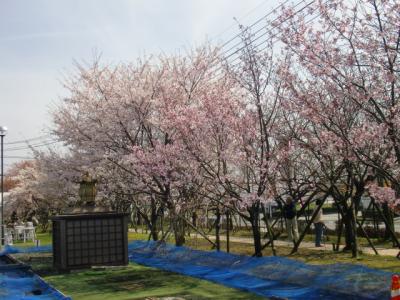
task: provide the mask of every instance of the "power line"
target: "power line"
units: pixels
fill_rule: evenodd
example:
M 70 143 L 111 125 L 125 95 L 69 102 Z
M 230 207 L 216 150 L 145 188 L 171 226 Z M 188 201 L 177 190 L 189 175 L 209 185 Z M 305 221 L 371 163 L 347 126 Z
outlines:
M 258 9 L 266 3 L 270 1 L 268 0 L 266 0 L 264 1 L 255 7 L 245 13 L 245 14 L 238 18 L 233 18 L 237 20 L 242 20 L 252 13 L 256 10 Z M 215 40 L 215 39 L 223 34 L 232 28 L 232 27 L 237 26 L 237 23 L 233 23 L 228 27 L 224 29 L 219 33 L 217 34 L 209 40 L 211 41 Z
M 11 159 L 22 159 L 31 160 L 35 159 L 33 157 L 19 156 L 4 156 L 4 158 Z
M 5 152 L 21 150 L 28 150 L 34 148 L 42 147 L 58 143 L 60 143 L 60 141 L 52 140 L 48 141 L 43 141 L 42 143 L 30 145 L 29 144 L 26 146 L 21 146 L 10 148 L 5 148 L 4 150 Z
M 293 14 L 287 18 L 277 25 L 272 27 L 270 30 L 254 39 L 250 40 L 250 44 L 252 44 L 261 38 L 267 35 L 272 32 L 272 30 L 283 24 L 285 22 L 291 19 L 296 15 L 300 13 L 308 7 L 313 3 L 315 2 L 314 0 L 312 1 L 301 8 Z M 281 32 L 278 32 L 273 35 L 262 41 L 253 48 L 256 48 L 265 43 L 266 41 L 271 40 L 281 34 Z M 225 58 L 226 60 L 233 56 L 235 54 L 246 48 L 247 45 L 244 45 L 233 53 L 226 57 Z M 317 17 L 319 16 L 319 14 L 316 16 L 311 20 L 307 21 L 307 23 L 313 20 Z M 315 12 L 316 9 L 314 9 L 310 15 Z M 233 61 L 235 61 L 239 58 L 237 58 Z M 267 48 L 262 48 L 265 49 Z
M 307 24 L 311 22 L 320 16 L 320 14 L 317 15 L 312 18 L 313 19 L 308 20 L 305 24 Z M 267 49 L 268 48 L 268 44 L 267 46 L 263 48 L 256 51 L 255 54 L 257 54 Z M 255 46 L 256 49 L 258 47 L 267 41 L 269 40 L 267 39 Z M 232 69 L 233 68 L 239 65 L 241 63 L 240 61 L 235 64 L 232 65 Z M 236 57 L 232 62 L 229 63 L 231 64 L 239 59 L 240 59 L 240 57 Z M 273 38 L 277 36 L 277 34 L 271 37 L 272 38 Z
M 313 0 L 308 3 L 305 2 L 305 0 L 302 0 L 293 6 L 293 9 L 302 3 L 307 3 L 297 11 L 289 16 L 278 24 L 275 25 L 268 29 L 264 27 L 260 29 L 256 31 L 258 32 L 252 34 L 253 38 L 254 39 L 250 39 L 249 45 L 266 35 L 272 33 L 272 30 L 276 28 L 289 20 L 315 2 L 315 0 Z M 231 57 L 242 50 L 247 46 L 245 45 L 237 49 L 232 53 L 231 53 L 227 56 L 226 56 L 233 47 L 219 55 L 226 61 Z M 258 33 L 265 28 L 266 32 L 258 36 L 254 35 Z M 222 69 L 222 66 L 217 66 L 216 64 L 217 67 L 216 72 L 217 72 Z M 243 40 L 242 40 L 234 46 L 235 47 L 239 45 L 243 44 Z M 271 23 L 279 19 L 279 17 L 274 18 Z M 251 29 L 252 27 L 256 22 L 246 28 Z M 279 32 L 272 36 L 274 37 L 276 36 L 280 33 Z M 236 36 L 239 36 L 243 33 L 240 33 Z M 232 61 L 235 61 L 239 58 L 237 58 Z M 264 40 L 261 44 L 265 42 Z
M 44 135 L 28 139 L 21 140 L 15 141 L 4 143 L 4 145 L 12 145 L 17 144 L 28 143 L 34 141 L 46 139 L 47 138 L 52 136 L 49 134 L 45 134 L 47 135 Z
M 230 68 L 232 69 L 240 65 L 241 61 L 239 61 L 234 64 L 233 63 L 241 58 L 239 56 L 232 61 L 228 63 L 232 66 Z M 256 54 L 260 53 L 268 48 L 269 47 L 267 44 L 267 46 L 261 49 L 259 49 L 254 53 Z M 304 24 L 307 24 L 311 22 L 321 15 L 319 14 L 310 19 Z M 267 41 L 269 40 L 267 39 L 254 47 L 256 48 Z M 211 76 L 211 80 L 217 78 L 217 77 L 222 74 L 217 74 L 212 77 Z M 217 72 L 223 68 L 223 65 L 216 70 Z M 270 38 L 273 38 L 275 37 L 279 34 L 275 34 L 275 35 Z
M 253 28 L 256 24 L 262 20 L 266 20 L 266 16 L 268 16 L 274 12 L 277 8 L 273 10 L 268 14 L 258 21 L 247 27 L 248 30 Z M 224 51 L 222 55 L 225 55 L 238 46 L 242 44 L 242 40 L 239 41 L 239 42 L 229 48 L 228 50 Z M 267 30 L 267 28 L 263 26 L 253 33 L 251 34 L 255 36 L 260 32 L 264 30 Z M 295 8 L 301 4 L 302 2 L 306 3 L 305 0 L 301 0 L 296 4 L 292 7 Z M 236 37 L 234 38 L 239 37 L 242 35 L 242 31 L 235 36 Z M 275 18 L 272 22 L 278 20 L 279 18 L 279 16 Z M 307 5 L 307 6 L 316 1 L 314 0 L 313 1 Z M 230 55 L 230 56 L 235 54 L 237 51 L 236 51 Z M 274 26 L 271 28 L 275 28 L 278 26 Z M 286 20 L 280 23 L 281 24 L 286 21 Z M 287 2 L 289 0 L 285 1 Z M 282 3 L 281 6 L 283 5 Z
M 260 18 L 253 23 L 249 26 L 247 27 L 251 28 L 255 26 L 259 23 L 264 20 L 269 16 L 275 12 L 278 9 L 284 5 L 288 2 L 289 2 L 289 0 L 285 0 L 284 2 L 275 8 L 273 9 L 265 15 Z M 239 33 L 237 34 L 222 45 L 221 48 L 223 48 L 231 42 L 237 38 L 240 37 L 241 33 Z
M 300 13 L 308 7 L 313 3 L 316 1 L 314 0 L 310 1 L 312 2 L 307 3 L 299 9 L 294 13 L 289 16 L 278 24 L 273 26 L 268 30 L 266 32 L 255 38 L 250 40 L 248 44 L 243 46 L 227 56 L 228 57 L 224 57 L 225 62 L 226 61 L 235 54 L 246 48 L 247 46 L 252 44 L 261 38 L 267 35 L 272 33 L 272 30 L 276 28 L 291 19 L 295 16 Z M 269 40 L 272 42 L 272 40 L 278 36 L 282 32 L 278 32 L 270 36 L 261 42 L 253 48 L 257 48 L 264 43 Z M 236 57 L 236 58 L 229 62 L 231 64 L 240 59 L 240 56 Z M 216 72 L 220 71 L 223 67 L 223 66 L 219 65 L 215 71 Z M 308 23 L 312 21 L 320 15 L 319 13 L 318 15 L 306 22 Z M 261 50 L 260 50 L 255 53 L 259 53 L 267 48 L 269 46 L 265 47 Z M 293 7 L 297 6 L 301 3 L 306 1 L 303 0 L 299 2 Z M 308 15 L 312 15 L 315 11 L 316 10 L 315 8 L 312 12 L 307 14 Z M 217 74 L 211 79 L 213 79 L 219 76 L 219 74 Z M 221 55 L 223 55 L 228 52 L 225 52 Z M 273 19 L 277 21 L 278 18 Z M 236 64 L 232 66 L 236 66 L 239 64 Z M 240 44 L 244 43 L 242 41 Z
M 267 20 L 267 17 L 276 12 L 279 8 L 284 6 L 290 0 L 286 0 L 278 6 L 274 8 L 266 14 L 247 27 L 249 29 L 253 28 L 255 26 L 259 23 L 264 20 Z M 241 36 L 242 32 L 240 32 L 226 42 L 219 48 L 222 49 L 227 45 L 237 38 Z M 237 43 L 232 47 L 220 54 L 219 57 L 226 55 L 228 52 L 237 46 L 241 44 L 242 44 L 242 39 L 241 41 Z M 218 63 L 218 58 L 215 58 L 211 63 L 212 65 L 215 61 L 217 66 Z M 298 6 L 299 4 L 305 1 L 306 0 L 302 0 L 297 3 L 294 7 Z M 257 31 L 257 33 L 262 30 L 266 28 L 263 27 Z M 213 68 L 214 66 L 210 67 Z M 219 70 L 220 68 L 216 69 Z

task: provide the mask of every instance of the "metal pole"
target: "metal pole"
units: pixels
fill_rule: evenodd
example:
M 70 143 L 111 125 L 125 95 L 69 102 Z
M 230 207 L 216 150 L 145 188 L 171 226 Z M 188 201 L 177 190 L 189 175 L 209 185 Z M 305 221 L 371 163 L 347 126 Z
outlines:
M 4 242 L 4 164 L 3 157 L 4 159 L 3 152 L 3 143 L 4 135 L 1 135 L 1 244 L 3 247 L 5 243 Z

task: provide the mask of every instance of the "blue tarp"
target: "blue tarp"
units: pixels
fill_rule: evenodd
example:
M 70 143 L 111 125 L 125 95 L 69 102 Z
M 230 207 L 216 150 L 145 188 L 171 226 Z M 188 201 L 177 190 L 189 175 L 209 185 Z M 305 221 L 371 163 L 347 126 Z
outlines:
M 291 299 L 390 299 L 391 273 L 349 264 L 311 265 L 283 257 L 265 257 L 259 258 L 214 251 L 202 251 L 153 242 L 137 241 L 129 244 L 129 259 L 133 262 L 216 282 L 228 286 L 241 289 L 264 296 Z
M 0 299 L 15 300 L 56 300 L 60 299 L 65 300 L 70 299 L 52 287 L 38 276 L 32 272 L 29 266 L 22 264 L 7 264 L 8 258 L 3 255 L 0 258 L 1 263 L 0 266 Z
M 9 268 L 6 270 L 0 270 L 0 299 L 15 300 L 26 300 L 31 299 L 44 300 L 71 299 L 66 297 L 48 284 L 30 270 L 25 268 L 16 268 L 13 270 Z
M 27 247 L 17 247 L 8 245 L 7 244 L 1 252 L 0 250 L 0 255 L 10 254 L 23 253 L 39 253 L 52 252 L 52 246 L 50 245 L 41 246 Z
M 244 290 L 264 296 L 288 299 L 345 299 L 390 299 L 391 273 L 352 264 L 311 265 L 284 257 L 264 257 L 260 258 L 231 254 L 224 252 L 195 250 L 185 247 L 176 247 L 172 245 L 153 242 L 135 241 L 128 244 L 129 260 L 140 264 L 212 281 L 224 285 Z M 7 248 L 8 253 L 28 252 L 49 252 L 52 248 L 45 246 L 28 249 L 23 249 L 11 247 Z

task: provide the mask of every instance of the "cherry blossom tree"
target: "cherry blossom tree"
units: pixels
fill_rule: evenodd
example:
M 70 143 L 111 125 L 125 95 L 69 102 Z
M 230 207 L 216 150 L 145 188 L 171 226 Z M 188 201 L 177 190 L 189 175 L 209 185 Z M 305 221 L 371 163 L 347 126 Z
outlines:
M 48 168 L 49 159 L 46 161 L 36 159 L 31 161 L 27 161 L 22 168 L 18 168 L 11 179 L 17 183 L 10 191 L 10 203 L 7 204 L 7 208 L 6 215 L 14 211 L 23 219 L 27 219 L 31 216 L 35 215 L 43 229 L 46 230 L 48 225 L 50 216 L 54 214 L 62 212 L 74 198 L 77 190 L 65 176 L 67 169 L 57 169 L 61 167 L 59 163 L 55 169 L 55 167 Z M 58 174 L 53 172 L 58 170 Z
M 354 211 L 358 209 L 359 202 L 368 182 L 368 173 L 380 174 L 397 185 L 398 163 L 397 147 L 398 131 L 396 122 L 392 111 L 396 109 L 398 100 L 397 58 L 399 41 L 399 26 L 398 3 L 394 1 L 317 1 L 311 5 L 310 10 L 318 12 L 317 18 L 307 18 L 309 11 L 295 15 L 292 8 L 284 8 L 281 19 L 291 16 L 290 21 L 279 26 L 283 34 L 281 39 L 291 58 L 290 64 L 283 65 L 280 72 L 287 87 L 291 92 L 286 105 L 311 123 L 306 139 L 313 146 L 309 148 L 325 159 L 317 159 L 324 163 L 331 161 L 337 163 L 337 171 L 344 172 L 341 176 L 337 172 L 333 174 L 339 182 L 331 182 L 330 192 L 340 206 L 347 227 L 346 242 L 353 244 L 353 255 L 356 254 L 355 222 Z M 384 193 L 372 184 L 369 192 L 381 197 L 388 196 L 383 200 L 392 206 L 397 203 L 396 197 L 386 189 Z M 340 190 L 340 186 L 346 186 L 344 195 Z M 345 202 L 351 197 L 350 208 Z
M 168 211 L 177 245 L 184 243 L 184 222 L 180 212 L 188 208 L 194 196 L 193 190 L 200 179 L 196 162 L 189 159 L 172 123 L 179 117 L 179 106 L 183 109 L 195 104 L 197 99 L 206 88 L 207 71 L 215 59 L 215 52 L 205 47 L 193 51 L 186 56 L 161 57 L 156 60 L 148 60 L 138 61 L 137 64 L 100 67 L 98 62 L 87 68 L 79 67 L 79 74 L 66 83 L 72 95 L 54 112 L 55 134 L 62 140 L 84 154 L 93 156 L 101 160 L 107 160 L 118 167 L 120 171 L 131 178 L 129 190 L 148 196 L 141 198 L 150 199 L 151 203 L 161 203 Z
M 172 231 L 177 245 L 185 243 L 185 230 L 187 226 L 198 229 L 188 216 L 205 204 L 212 203 L 219 214 L 221 210 L 233 211 L 250 223 L 253 235 L 255 255 L 261 257 L 263 247 L 274 241 L 273 229 L 265 212 L 266 204 L 272 201 L 282 202 L 283 197 L 289 195 L 302 204 L 298 214 L 302 216 L 308 204 L 316 198 L 332 197 L 343 221 L 347 247 L 357 256 L 357 227 L 363 230 L 356 217 L 362 196 L 367 192 L 385 209 L 397 209 L 400 201 L 399 70 L 400 21 L 398 1 L 350 0 L 319 1 L 310 2 L 307 10 L 295 12 L 293 7 L 284 7 L 266 38 L 263 51 L 258 51 L 249 28 L 241 27 L 243 47 L 237 50 L 239 63 L 229 63 L 219 56 L 218 50 L 207 46 L 197 48 L 182 55 L 147 57 L 132 63 L 104 65 L 97 59 L 90 65 L 78 65 L 76 71 L 64 83 L 70 94 L 53 112 L 54 134 L 67 145 L 69 152 L 64 155 L 37 153 L 35 188 L 39 194 L 56 197 L 42 182 L 50 181 L 49 187 L 57 187 L 56 181 L 69 184 L 62 192 L 64 197 L 76 189 L 76 179 L 83 170 L 90 170 L 99 178 L 100 202 L 117 210 L 126 211 L 132 208 L 144 218 L 154 240 L 165 239 Z M 165 214 L 170 220 L 170 226 L 159 238 L 160 220 Z M 268 228 L 269 242 L 263 246 L 260 226 L 262 220 Z M 302 239 L 293 246 L 295 251 Z

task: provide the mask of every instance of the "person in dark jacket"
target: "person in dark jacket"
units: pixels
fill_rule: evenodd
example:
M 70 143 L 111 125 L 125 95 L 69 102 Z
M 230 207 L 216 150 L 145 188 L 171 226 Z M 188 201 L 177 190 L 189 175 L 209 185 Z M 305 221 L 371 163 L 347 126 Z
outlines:
M 299 239 L 298 228 L 297 220 L 296 205 L 292 198 L 288 197 L 285 204 L 283 208 L 284 216 L 286 220 L 286 226 L 288 234 L 288 239 L 294 242 L 295 242 Z

